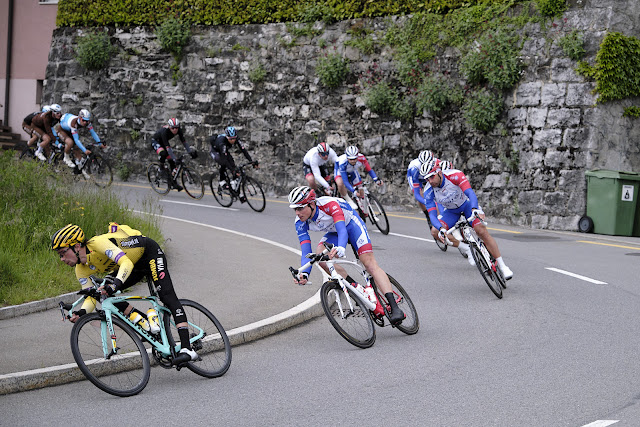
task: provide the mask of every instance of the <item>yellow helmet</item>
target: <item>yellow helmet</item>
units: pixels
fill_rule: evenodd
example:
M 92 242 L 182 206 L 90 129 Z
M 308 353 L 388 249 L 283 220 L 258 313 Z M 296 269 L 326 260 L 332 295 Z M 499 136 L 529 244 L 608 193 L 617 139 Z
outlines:
M 76 243 L 80 243 L 84 242 L 85 238 L 84 232 L 78 225 L 69 224 L 59 230 L 52 236 L 51 243 L 51 249 L 56 250 L 56 249 L 74 246 Z

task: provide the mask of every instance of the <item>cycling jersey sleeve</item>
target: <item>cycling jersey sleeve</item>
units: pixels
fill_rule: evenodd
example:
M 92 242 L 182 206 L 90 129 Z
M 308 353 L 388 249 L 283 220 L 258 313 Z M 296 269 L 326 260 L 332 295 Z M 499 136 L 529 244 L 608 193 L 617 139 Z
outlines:
M 92 124 L 90 123 L 88 126 L 88 130 L 89 130 L 91 135 L 96 143 L 100 144 L 101 143 L 100 139 L 94 129 Z
M 340 174 L 341 176 L 346 189 L 350 192 L 354 192 L 355 191 L 349 180 L 347 170 L 346 172 L 346 168 L 341 165 L 339 169 L 340 169 Z
M 314 176 L 317 184 L 329 190 L 330 186 L 321 174 L 318 163 L 315 159 L 315 157 L 314 157 L 311 162 L 311 169 Z
M 473 209 L 477 209 L 479 206 L 477 198 L 474 191 L 473 191 L 470 187 L 465 190 L 464 189 L 464 194 L 468 197 L 471 205 Z
M 436 204 L 433 191 L 425 190 L 424 205 L 425 205 L 430 218 L 431 222 L 434 227 L 439 229 L 441 224 L 438 218 L 438 211 L 436 208 Z
M 419 184 L 414 183 L 413 188 L 414 198 L 421 204 L 426 206 L 427 202 L 423 196 L 420 192 L 421 188 Z
M 305 255 L 312 253 L 310 237 L 308 231 L 308 225 L 306 221 L 304 222 L 296 220 L 295 226 L 301 247 L 301 266 L 309 262 Z M 308 274 L 311 272 L 311 266 L 307 269 L 302 271 Z
M 238 139 L 236 143 L 238 144 L 238 146 L 242 152 L 245 157 L 249 162 L 253 162 L 253 161 L 251 157 L 244 144 Z
M 84 146 L 80 141 L 76 128 L 72 128 L 72 135 L 74 142 L 76 145 L 82 152 L 86 154 L 87 149 Z

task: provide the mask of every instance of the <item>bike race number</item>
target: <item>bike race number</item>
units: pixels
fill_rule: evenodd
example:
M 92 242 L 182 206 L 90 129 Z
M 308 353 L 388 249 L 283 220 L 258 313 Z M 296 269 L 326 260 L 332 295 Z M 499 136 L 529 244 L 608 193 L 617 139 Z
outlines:
M 624 201 L 633 202 L 634 190 L 634 186 L 632 185 L 623 185 L 622 188 L 622 201 Z

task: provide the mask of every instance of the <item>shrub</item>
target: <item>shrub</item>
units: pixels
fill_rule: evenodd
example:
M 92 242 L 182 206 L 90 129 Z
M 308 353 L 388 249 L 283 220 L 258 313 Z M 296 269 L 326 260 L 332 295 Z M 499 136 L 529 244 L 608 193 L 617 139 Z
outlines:
M 474 84 L 488 82 L 494 87 L 502 90 L 511 88 L 519 81 L 522 65 L 519 55 L 519 36 L 499 30 L 495 32 L 489 32 L 480 37 L 461 61 L 460 69 L 470 83 Z
M 434 114 L 440 114 L 449 104 L 456 104 L 462 102 L 462 90 L 457 86 L 449 82 L 447 78 L 439 74 L 432 74 L 425 78 L 421 85 L 417 88 L 416 95 L 416 105 L 419 111 L 427 111 Z
M 175 18 L 168 18 L 156 27 L 156 34 L 160 43 L 162 48 L 171 53 L 178 62 L 182 57 L 183 50 L 188 44 L 191 37 L 191 32 L 188 24 Z
M 616 32 L 606 34 L 596 57 L 596 91 L 599 95 L 598 102 L 605 102 L 629 97 L 640 96 L 640 40 L 634 37 L 628 37 Z
M 584 56 L 585 52 L 584 47 L 584 43 L 582 34 L 578 30 L 573 30 L 573 31 L 564 36 L 560 38 L 558 42 L 563 51 L 570 59 L 578 61 Z
M 392 112 L 399 96 L 396 91 L 392 88 L 390 84 L 384 81 L 380 81 L 366 90 L 364 94 L 365 105 L 373 112 L 377 114 L 387 114 Z
M 253 63 L 249 69 L 248 76 L 251 82 L 255 83 L 259 83 L 264 81 L 267 72 L 263 66 L 259 63 Z
M 636 106 L 630 106 L 632 107 L 628 107 L 624 108 L 623 117 L 635 118 L 639 118 L 640 116 L 640 107 Z
M 391 114 L 402 121 L 407 122 L 412 120 L 415 115 L 414 107 L 412 103 L 409 99 L 400 99 L 392 104 L 392 109 Z
M 98 70 L 104 68 L 109 62 L 112 56 L 117 50 L 110 42 L 110 38 L 106 32 L 94 32 L 81 37 L 78 40 L 76 50 L 77 60 L 80 65 L 89 70 Z
M 349 68 L 347 60 L 337 53 L 329 53 L 331 54 L 326 54 L 318 58 L 316 66 L 316 73 L 320 79 L 320 81 L 325 87 L 335 88 L 341 85 L 345 80 L 349 72 Z
M 551 17 L 556 16 L 560 16 L 567 8 L 566 0 L 535 0 L 537 6 L 539 11 L 543 16 L 547 16 Z
M 119 177 L 121 181 L 128 181 L 129 178 L 131 174 L 131 171 L 128 165 L 124 164 L 121 164 L 117 171 L 118 177 Z
M 503 104 L 502 99 L 485 88 L 481 88 L 470 95 L 465 101 L 462 109 L 465 120 L 472 128 L 483 131 L 488 131 L 494 128 L 498 121 L 503 108 Z

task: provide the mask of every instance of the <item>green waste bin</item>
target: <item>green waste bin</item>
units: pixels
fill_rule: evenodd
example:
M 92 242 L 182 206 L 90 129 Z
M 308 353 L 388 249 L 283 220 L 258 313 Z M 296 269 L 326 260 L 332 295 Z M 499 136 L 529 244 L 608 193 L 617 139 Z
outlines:
M 640 185 L 640 174 L 632 172 L 625 172 L 600 169 L 585 172 L 587 180 L 587 203 L 586 216 L 581 218 L 579 222 L 580 231 L 611 235 L 634 236 L 640 235 L 640 210 L 638 200 Z

